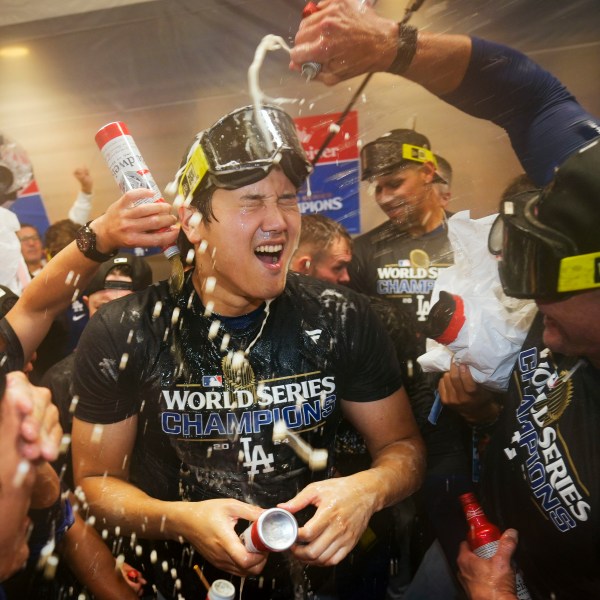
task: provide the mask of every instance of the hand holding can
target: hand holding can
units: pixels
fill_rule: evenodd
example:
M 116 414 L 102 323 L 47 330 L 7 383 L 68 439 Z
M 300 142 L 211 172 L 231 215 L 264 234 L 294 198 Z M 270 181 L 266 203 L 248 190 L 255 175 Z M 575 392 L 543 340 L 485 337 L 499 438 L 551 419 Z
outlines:
M 272 508 L 264 511 L 259 518 L 248 527 L 240 536 L 245 545 L 246 549 L 250 552 L 281 552 L 287 550 L 295 543 L 298 533 L 298 525 L 296 519 L 293 514 L 286 510 L 279 508 Z

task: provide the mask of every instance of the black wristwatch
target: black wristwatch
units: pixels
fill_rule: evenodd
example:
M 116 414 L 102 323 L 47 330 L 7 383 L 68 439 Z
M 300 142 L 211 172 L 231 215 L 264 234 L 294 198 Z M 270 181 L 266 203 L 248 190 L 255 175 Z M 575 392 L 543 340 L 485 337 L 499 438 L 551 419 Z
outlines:
M 76 242 L 79 250 L 88 258 L 97 262 L 104 262 L 110 259 L 116 255 L 119 250 L 115 250 L 108 254 L 100 252 L 96 249 L 96 233 L 89 227 L 91 220 L 78 230 L 76 238 Z

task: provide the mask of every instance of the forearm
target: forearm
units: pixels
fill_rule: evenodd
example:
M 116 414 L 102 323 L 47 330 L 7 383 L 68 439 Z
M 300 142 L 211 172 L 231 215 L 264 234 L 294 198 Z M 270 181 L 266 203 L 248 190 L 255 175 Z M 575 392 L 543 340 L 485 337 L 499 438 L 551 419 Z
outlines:
M 80 516 L 76 515 L 74 524 L 67 533 L 60 546 L 60 552 L 63 559 L 80 583 L 86 586 L 91 593 L 99 600 L 119 600 L 127 598 L 137 598 L 136 594 L 129 586 L 116 566 L 115 559 L 106 545 L 92 526 L 86 524 Z
M 181 503 L 164 501 L 153 498 L 132 484 L 116 477 L 106 476 L 88 476 L 79 482 L 85 494 L 86 500 L 90 506 L 91 512 L 97 520 L 97 527 L 120 528 L 121 534 L 128 534 L 135 533 L 140 537 L 159 540 L 177 539 L 182 534 L 175 516 L 177 507 Z
M 440 96 L 455 91 L 463 81 L 470 63 L 472 46 L 470 37 L 462 35 L 450 35 L 418 32 L 416 52 L 409 66 L 402 76 L 419 84 L 434 94 Z
M 425 449 L 422 439 L 418 436 L 395 442 L 382 449 L 374 458 L 370 468 L 348 477 L 348 480 L 353 482 L 363 490 L 366 497 L 370 498 L 373 506 L 373 513 L 389 506 L 393 505 L 416 492 L 421 485 L 425 470 Z

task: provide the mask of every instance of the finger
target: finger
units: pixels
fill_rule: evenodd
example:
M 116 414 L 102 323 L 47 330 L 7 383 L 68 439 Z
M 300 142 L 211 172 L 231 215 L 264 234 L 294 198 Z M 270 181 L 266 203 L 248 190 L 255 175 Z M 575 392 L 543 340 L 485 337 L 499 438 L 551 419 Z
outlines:
M 458 371 L 461 385 L 466 392 L 471 394 L 477 392 L 477 385 L 473 378 L 469 366 L 464 364 L 458 365 Z

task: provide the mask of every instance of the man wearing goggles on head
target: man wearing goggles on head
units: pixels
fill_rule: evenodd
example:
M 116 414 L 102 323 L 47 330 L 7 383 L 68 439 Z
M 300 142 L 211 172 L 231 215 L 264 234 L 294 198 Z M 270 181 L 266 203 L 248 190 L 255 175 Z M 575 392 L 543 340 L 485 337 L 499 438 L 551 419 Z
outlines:
M 324 65 L 316 79 L 330 85 L 365 72 L 388 71 L 415 81 L 447 102 L 472 115 L 491 120 L 505 129 L 525 170 L 535 185 L 547 188 L 506 200 L 489 246 L 500 256 L 500 275 L 507 294 L 536 299 L 540 312 L 518 357 L 513 376 L 491 443 L 486 451 L 482 490 L 485 511 L 502 529 L 511 528 L 501 540 L 497 555 L 490 560 L 479 559 L 463 545 L 458 559 L 463 582 L 474 600 L 494 598 L 515 599 L 515 576 L 509 560 L 517 545 L 514 528 L 520 532 L 515 557 L 532 598 L 600 598 L 599 551 L 596 541 L 600 530 L 600 448 L 597 443 L 600 415 L 600 290 L 598 286 L 598 253 L 600 249 L 600 153 L 599 149 L 600 121 L 585 111 L 559 81 L 524 55 L 505 46 L 466 36 L 426 33 L 381 17 L 370 7 L 363 7 L 359 16 L 352 0 L 329 0 L 326 8 L 303 20 L 291 56 L 295 69 L 311 60 Z M 492 414 L 481 399 L 465 364 L 451 369 L 439 387 L 444 403 Z
M 422 443 L 402 385 L 393 346 L 362 295 L 287 271 L 298 242 L 301 225 L 296 193 L 311 170 L 289 116 L 277 107 L 239 108 L 196 136 L 176 177 L 183 206 L 179 214 L 194 268 L 189 270 L 181 294 L 172 298 L 165 282 L 102 308 L 90 323 L 78 347 L 75 386 L 79 401 L 74 421 L 73 448 L 75 475 L 96 515 L 123 532 L 152 540 L 158 558 L 153 582 L 165 596 L 201 597 L 202 585 L 191 566 L 198 562 L 208 580 L 232 577 L 243 598 L 300 598 L 315 590 L 315 568 L 337 564 L 355 546 L 373 513 L 413 493 L 420 483 L 424 461 Z M 332 450 L 337 423 L 344 414 L 364 436 L 373 459 L 372 468 L 345 478 L 331 478 L 333 464 L 307 464 L 287 440 L 274 440 L 273 427 L 279 420 L 313 448 Z M 238 536 L 250 520 L 255 522 L 265 509 L 277 506 L 294 513 L 300 525 L 297 542 L 287 554 L 250 553 Z M 173 568 L 182 585 L 173 592 Z M 100 440 L 93 433 L 103 426 Z

